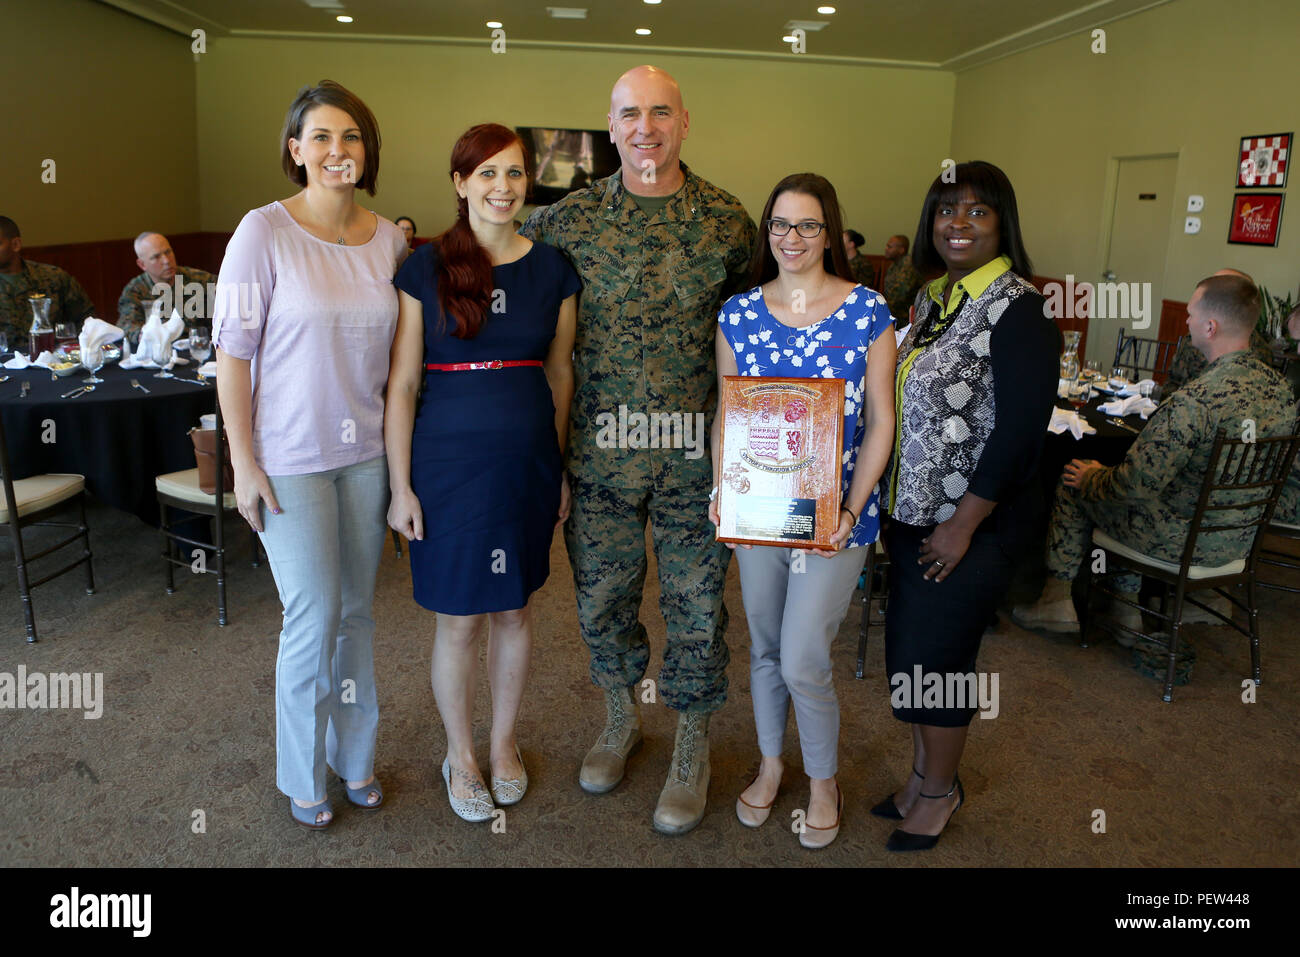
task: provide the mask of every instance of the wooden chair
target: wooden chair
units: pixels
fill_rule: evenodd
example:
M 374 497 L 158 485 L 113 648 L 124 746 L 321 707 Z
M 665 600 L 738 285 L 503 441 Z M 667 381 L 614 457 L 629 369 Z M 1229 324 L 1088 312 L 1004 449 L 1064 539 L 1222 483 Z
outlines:
M 886 614 L 888 598 L 888 571 L 890 562 L 881 542 L 877 541 L 868 546 L 867 558 L 863 575 L 862 602 L 862 611 L 855 673 L 855 677 L 860 680 L 864 678 L 865 658 L 869 628 L 884 625 L 884 617 L 877 621 L 872 619 L 872 602 L 879 601 L 882 615 Z
M 0 476 L 2 480 L 4 500 L 0 505 L 0 526 L 13 540 L 20 599 L 24 612 L 27 643 L 36 643 L 38 639 L 31 593 L 33 589 L 81 565 L 85 565 L 87 595 L 94 595 L 93 565 L 85 511 L 84 476 L 77 474 L 44 474 L 17 480 L 12 477 L 3 425 L 0 420 Z M 29 564 L 79 540 L 81 544 L 81 553 L 66 565 L 35 580 L 29 578 Z M 68 537 L 49 547 L 31 554 L 27 553 L 22 529 L 34 526 L 54 527 L 75 530 Z M 46 520 L 75 506 L 79 519 L 74 522 Z
M 1171 369 L 1177 352 L 1184 340 L 1189 338 L 1185 335 L 1174 341 L 1126 336 L 1124 330 L 1120 329 L 1116 349 L 1114 365 L 1132 367 L 1138 373 L 1146 372 L 1159 381 L 1163 381 Z M 1190 342 L 1183 346 L 1190 348 Z
M 234 492 L 224 488 L 225 442 L 217 441 L 215 454 L 216 490 L 210 494 L 200 488 L 198 467 L 157 476 L 155 482 L 161 517 L 160 529 L 164 539 L 163 557 L 166 563 L 166 594 L 175 594 L 174 568 L 178 566 L 194 573 L 193 561 L 181 554 L 180 544 L 211 550 L 215 553 L 215 568 L 209 567 L 205 559 L 199 571 L 217 576 L 218 624 L 223 627 L 228 623 L 225 566 L 224 514 L 237 508 Z M 196 540 L 174 531 L 169 508 L 210 516 L 212 520 L 215 541 L 211 543 Z M 257 533 L 249 526 L 252 549 L 252 568 L 260 566 L 260 547 Z M 219 436 L 224 435 L 220 401 L 216 405 L 216 431 Z
M 1169 658 L 1162 700 L 1171 702 L 1184 604 L 1188 601 L 1246 635 L 1250 640 L 1253 681 L 1261 683 L 1256 585 L 1256 569 L 1263 531 L 1268 527 L 1285 481 L 1294 461 L 1300 436 L 1294 434 L 1251 441 L 1227 438 L 1221 430 L 1212 447 L 1210 461 L 1178 563 L 1147 556 L 1094 528 L 1091 541 L 1105 552 L 1106 570 L 1128 569 L 1165 584 L 1159 613 L 1151 611 L 1122 596 L 1102 578 L 1094 582 L 1089 561 L 1085 563 L 1085 593 L 1080 616 L 1081 646 L 1086 647 L 1088 630 L 1095 618 L 1091 611 L 1091 599 L 1097 592 L 1168 623 L 1167 639 L 1137 631 L 1112 619 L 1110 627 L 1136 636 L 1164 649 Z M 1192 563 L 1201 535 L 1208 532 L 1250 530 L 1250 544 L 1241 557 L 1217 566 L 1203 566 Z M 1211 589 L 1248 614 L 1250 627 L 1244 628 L 1231 619 L 1187 595 L 1188 591 Z M 1247 601 L 1245 605 L 1227 590 L 1245 584 Z

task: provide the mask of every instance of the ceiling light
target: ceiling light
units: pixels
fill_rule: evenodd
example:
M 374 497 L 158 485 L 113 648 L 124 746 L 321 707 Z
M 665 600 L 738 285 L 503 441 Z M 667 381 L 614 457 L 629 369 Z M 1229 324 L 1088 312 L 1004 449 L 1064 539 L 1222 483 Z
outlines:
M 787 43 L 793 43 L 798 42 L 799 38 L 793 35 L 787 35 L 782 37 L 782 42 Z
M 656 5 L 660 4 L 663 0 L 643 0 L 644 3 L 651 5 Z
M 817 8 L 817 13 L 825 15 L 830 15 L 836 13 L 836 9 L 834 6 L 824 5 Z
M 353 22 L 353 18 L 350 16 L 344 15 L 336 16 L 336 20 L 341 23 L 349 23 Z
M 504 25 L 499 21 L 493 20 L 491 21 L 487 21 L 485 25 L 491 29 L 500 29 Z
M 648 36 L 652 33 L 651 29 L 642 27 L 643 28 L 636 28 L 635 33 L 640 36 Z

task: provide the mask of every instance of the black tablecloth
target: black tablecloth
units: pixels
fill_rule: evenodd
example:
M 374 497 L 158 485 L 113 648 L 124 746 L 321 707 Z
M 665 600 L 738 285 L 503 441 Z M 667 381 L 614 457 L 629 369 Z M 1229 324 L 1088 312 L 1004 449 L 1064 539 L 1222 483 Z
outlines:
M 153 377 L 155 370 L 139 369 L 126 372 L 109 365 L 99 375 L 106 381 L 90 393 L 69 400 L 59 397 L 82 383 L 85 373 L 52 381 L 49 371 L 34 367 L 21 371 L 5 370 L 9 381 L 0 384 L 0 407 L 11 466 L 15 479 L 43 473 L 78 473 L 85 476 L 88 491 L 107 504 L 133 513 L 155 527 L 159 518 L 154 479 L 159 474 L 196 467 L 193 446 L 187 431 L 198 424 L 201 415 L 215 411 L 215 387 Z M 190 380 L 196 378 L 192 365 L 177 372 Z M 28 397 L 19 399 L 23 381 L 31 383 Z M 148 395 L 129 385 L 133 378 L 150 391 Z
M 1137 437 L 1136 433 L 1113 423 L 1098 407 L 1112 398 L 1108 396 L 1095 397 L 1079 410 L 1086 421 L 1096 429 L 1096 433 L 1077 439 L 1068 431 L 1058 434 L 1048 434 L 1044 444 L 1038 476 L 1047 510 L 1035 537 L 1037 544 L 1025 554 L 1018 556 L 1013 583 L 1013 601 L 1031 601 L 1040 593 L 1046 576 L 1045 551 L 1048 529 L 1046 524 L 1059 480 L 1066 464 L 1073 459 L 1093 459 L 1110 466 L 1119 464 Z M 1134 429 L 1140 430 L 1146 423 L 1139 415 L 1132 415 L 1121 420 Z M 1075 408 L 1066 400 L 1058 398 L 1055 405 L 1063 409 Z

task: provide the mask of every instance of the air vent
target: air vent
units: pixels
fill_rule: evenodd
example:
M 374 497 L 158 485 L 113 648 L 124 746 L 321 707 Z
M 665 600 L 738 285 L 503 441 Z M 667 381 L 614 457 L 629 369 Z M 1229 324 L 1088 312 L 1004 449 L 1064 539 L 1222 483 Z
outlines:
M 784 29 L 787 33 L 795 29 L 801 29 L 806 33 L 817 32 L 830 25 L 830 21 L 815 21 L 791 20 L 785 24 Z
M 587 18 L 587 8 L 552 7 L 547 7 L 547 12 L 550 17 L 557 19 L 584 20 Z

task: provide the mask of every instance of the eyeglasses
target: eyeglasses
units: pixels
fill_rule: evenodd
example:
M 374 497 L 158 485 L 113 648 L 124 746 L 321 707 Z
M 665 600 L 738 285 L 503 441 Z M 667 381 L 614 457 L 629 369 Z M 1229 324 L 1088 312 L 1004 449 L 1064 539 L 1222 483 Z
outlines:
M 800 237 L 811 239 L 819 236 L 826 226 L 823 222 L 805 221 L 794 224 L 778 219 L 770 219 L 765 222 L 769 231 L 773 236 L 786 236 L 793 227 Z

